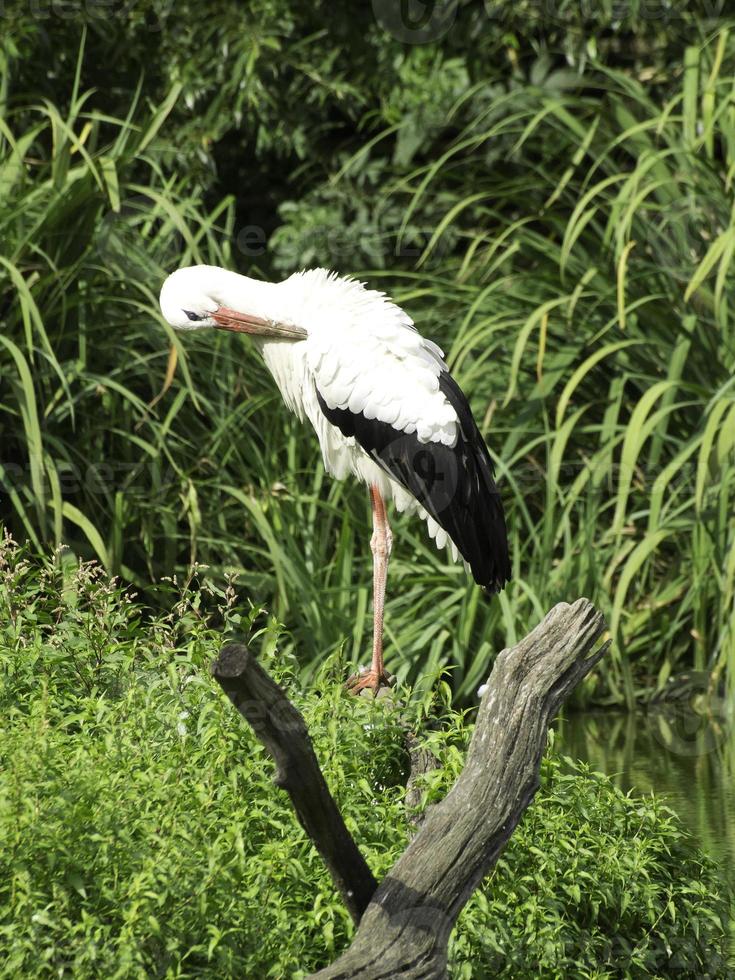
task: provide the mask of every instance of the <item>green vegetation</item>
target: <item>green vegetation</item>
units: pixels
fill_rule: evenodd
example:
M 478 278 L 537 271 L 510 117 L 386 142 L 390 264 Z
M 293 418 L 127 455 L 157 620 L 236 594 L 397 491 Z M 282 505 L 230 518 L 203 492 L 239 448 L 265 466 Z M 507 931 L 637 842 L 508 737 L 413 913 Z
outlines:
M 178 265 L 207 261 L 272 279 L 321 263 L 391 293 L 445 350 L 497 460 L 511 536 L 514 582 L 489 603 L 414 521 L 397 519 L 387 607 L 387 654 L 416 724 L 431 717 L 429 739 L 445 770 L 426 782 L 427 801 L 443 793 L 460 767 L 472 720 L 457 709 L 472 699 L 496 652 L 526 633 L 552 603 L 586 594 L 609 616 L 614 650 L 577 693 L 579 704 L 632 704 L 666 691 L 672 677 L 693 672 L 702 695 L 731 699 L 735 682 L 735 105 L 735 26 L 724 0 L 602 0 L 597 4 L 459 0 L 446 22 L 400 23 L 387 0 L 344 8 L 318 0 L 107 3 L 0 3 L 0 524 L 28 549 L 22 554 L 6 539 L 0 554 L 0 976 L 293 976 L 330 960 L 349 939 L 351 924 L 281 795 L 270 784 L 264 753 L 210 682 L 206 669 L 225 632 L 248 634 L 307 715 L 327 776 L 378 876 L 405 845 L 403 731 L 382 705 L 344 700 L 340 686 L 350 662 L 365 662 L 370 626 L 369 510 L 363 488 L 326 479 L 315 439 L 289 415 L 248 342 L 232 337 L 176 337 L 160 318 L 156 296 L 164 276 Z M 623 796 L 603 779 L 546 761 L 541 792 L 493 875 L 467 906 L 453 938 L 454 976 L 728 976 L 722 957 L 724 903 L 710 865 L 694 853 L 664 806 Z
M 376 875 L 385 874 L 407 842 L 403 729 L 386 703 L 349 699 L 341 688 L 343 663 L 324 663 L 318 684 L 305 690 L 275 622 L 239 604 L 234 589 L 168 584 L 169 615 L 151 617 L 97 567 L 61 553 L 41 563 L 31 561 L 7 539 L 0 546 L 0 939 L 3 977 L 296 977 L 331 960 L 350 938 L 352 925 L 283 794 L 270 783 L 271 765 L 257 741 L 210 678 L 207 668 L 225 630 L 246 635 L 304 712 L 328 781 Z M 461 978 L 533 976 L 725 978 L 724 905 L 711 864 L 694 853 L 672 815 L 658 802 L 624 797 L 605 778 L 545 762 L 541 790 L 494 872 L 467 906 L 453 935 L 451 975 Z M 402 690 L 411 724 L 430 729 L 425 739 L 444 767 L 426 777 L 425 804 L 441 797 L 458 773 L 472 728 L 467 716 L 451 708 L 446 684 L 432 694 Z
M 556 725 L 555 748 L 574 758 L 587 762 L 594 770 L 608 774 L 617 787 L 625 791 L 632 788 L 638 794 L 664 797 L 706 852 L 720 866 L 722 878 L 732 887 L 732 870 L 735 866 L 735 830 L 730 814 L 731 788 L 735 783 L 735 734 L 722 715 L 705 713 L 695 714 L 685 701 L 667 703 L 637 712 L 612 712 L 604 711 L 568 713 Z
M 430 43 L 402 43 L 371 11 L 337 13 L 325 3 L 261 0 L 245 15 L 235 2 L 209 7 L 150 0 L 132 7 L 87 4 L 65 17 L 6 2 L 0 51 L 0 374 L 0 519 L 38 549 L 62 542 L 153 596 L 153 583 L 202 561 L 215 585 L 237 571 L 237 590 L 290 626 L 283 648 L 297 654 L 307 679 L 330 653 L 363 660 L 369 628 L 368 508 L 362 488 L 332 484 L 322 474 L 316 441 L 289 417 L 250 347 L 231 337 L 176 339 L 160 320 L 155 297 L 165 273 L 182 263 L 207 260 L 256 275 L 283 276 L 304 265 L 328 264 L 389 291 L 445 349 L 498 460 L 511 531 L 515 581 L 499 599 L 487 604 L 461 569 L 433 550 L 416 522 L 398 521 L 387 613 L 389 665 L 405 682 L 452 664 L 450 683 L 461 700 L 472 694 L 496 651 L 525 632 L 553 602 L 586 593 L 609 614 L 615 653 L 580 690 L 581 701 L 633 704 L 685 669 L 711 670 L 713 690 L 735 680 L 735 428 L 732 183 L 735 172 L 735 37 L 716 2 L 630 6 L 560 4 L 547 18 L 531 3 L 461 4 L 454 24 Z

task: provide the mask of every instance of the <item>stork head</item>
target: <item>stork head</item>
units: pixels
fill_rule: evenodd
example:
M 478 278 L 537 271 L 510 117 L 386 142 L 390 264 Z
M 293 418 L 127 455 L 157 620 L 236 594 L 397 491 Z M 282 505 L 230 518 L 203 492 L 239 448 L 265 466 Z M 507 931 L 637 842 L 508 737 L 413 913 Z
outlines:
M 213 266 L 199 265 L 178 269 L 164 281 L 160 295 L 160 305 L 163 316 L 174 329 L 185 330 L 213 328 L 245 333 L 273 339 L 304 340 L 307 332 L 294 324 L 280 322 L 276 312 L 274 286 Z

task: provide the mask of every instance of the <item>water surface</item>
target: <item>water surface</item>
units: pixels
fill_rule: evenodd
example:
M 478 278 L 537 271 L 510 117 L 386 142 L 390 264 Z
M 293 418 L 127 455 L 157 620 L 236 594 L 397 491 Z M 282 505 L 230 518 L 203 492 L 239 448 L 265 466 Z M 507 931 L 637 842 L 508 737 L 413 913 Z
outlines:
M 608 775 L 622 790 L 665 797 L 703 848 L 715 861 L 727 886 L 735 888 L 735 726 L 727 724 L 722 714 L 699 715 L 686 704 L 669 704 L 627 714 L 604 712 L 568 714 L 556 722 L 555 752 L 580 760 Z

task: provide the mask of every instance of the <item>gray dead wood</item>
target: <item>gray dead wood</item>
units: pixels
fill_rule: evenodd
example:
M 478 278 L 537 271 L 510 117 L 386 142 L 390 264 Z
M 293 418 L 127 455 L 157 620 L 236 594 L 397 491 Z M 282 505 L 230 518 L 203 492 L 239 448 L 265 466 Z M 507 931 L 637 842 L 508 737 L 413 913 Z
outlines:
M 416 808 L 420 805 L 424 792 L 422 784 L 422 778 L 432 771 L 440 767 L 440 762 L 429 749 L 422 745 L 420 739 L 411 732 L 407 732 L 405 739 L 405 743 L 409 758 L 409 774 L 406 786 L 404 801 L 405 807 L 409 812 L 408 823 L 416 829 L 425 819 L 425 813 L 416 812 Z
M 239 712 L 244 716 L 276 764 L 275 785 L 287 790 L 300 822 L 320 853 L 345 904 L 355 922 L 359 921 L 377 887 L 377 883 L 344 823 L 340 812 L 329 791 L 317 761 L 303 717 L 288 699 L 285 693 L 260 666 L 244 645 L 234 643 L 223 646 L 217 659 L 212 666 L 212 673 Z
M 458 914 L 495 862 L 538 788 L 540 763 L 546 743 L 548 726 L 561 704 L 607 649 L 607 645 L 591 653 L 606 627 L 603 618 L 585 598 L 571 604 L 559 603 L 525 639 L 498 656 L 483 695 L 465 767 L 449 794 L 429 810 L 418 832 L 377 890 L 365 912 L 349 949 L 332 965 L 314 974 L 311 980 L 444 980 L 447 976 L 447 943 Z
M 314 974 L 311 980 L 444 980 L 447 976 L 447 943 L 458 914 L 495 862 L 539 786 L 539 769 L 549 725 L 560 705 L 606 651 L 608 643 L 591 652 L 605 630 L 604 619 L 585 598 L 571 605 L 557 604 L 540 625 L 514 647 L 499 654 L 482 698 L 465 768 L 447 797 L 428 810 L 421 827 L 379 887 L 350 835 L 323 779 L 301 714 L 241 644 L 225 645 L 211 671 L 277 763 L 276 784 L 288 791 L 302 825 L 321 854 L 344 901 L 359 926 L 350 948 L 331 966 Z M 409 745 L 415 769 L 428 768 L 431 764 L 414 743 Z

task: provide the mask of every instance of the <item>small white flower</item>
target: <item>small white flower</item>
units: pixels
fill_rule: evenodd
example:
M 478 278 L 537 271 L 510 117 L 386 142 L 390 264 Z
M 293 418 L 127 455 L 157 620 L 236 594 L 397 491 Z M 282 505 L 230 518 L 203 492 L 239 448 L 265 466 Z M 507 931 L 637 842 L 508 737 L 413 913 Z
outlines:
M 477 696 L 482 699 L 489 686 L 487 682 L 479 687 L 477 691 Z

